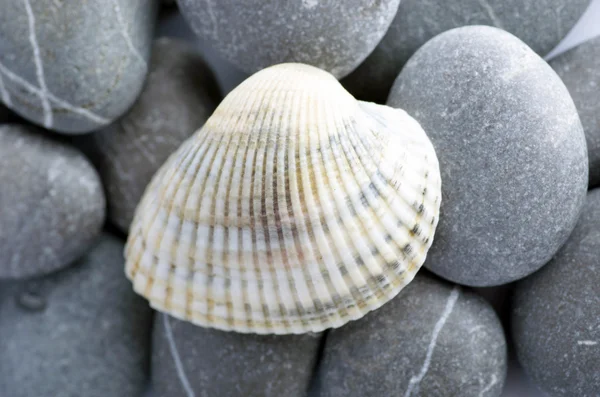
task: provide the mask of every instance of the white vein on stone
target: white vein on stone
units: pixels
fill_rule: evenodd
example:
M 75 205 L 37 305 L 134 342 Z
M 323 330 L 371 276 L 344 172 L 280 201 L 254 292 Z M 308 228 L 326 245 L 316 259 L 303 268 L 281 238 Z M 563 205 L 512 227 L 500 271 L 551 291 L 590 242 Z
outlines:
M 171 354 L 173 358 L 180 381 L 186 393 L 187 397 L 195 397 L 195 394 L 192 389 L 190 385 L 184 370 L 174 338 L 172 333 L 172 329 L 170 323 L 166 314 L 162 314 L 164 327 Z
M 111 121 L 88 110 L 71 104 L 57 97 L 51 93 L 47 91 L 47 98 L 53 102 L 67 110 L 85 117 L 91 121 L 101 125 L 110 123 Z M 15 83 L 20 85 L 32 93 L 40 96 L 40 89 L 36 87 L 10 70 L 0 62 L 0 72 Z
M 497 378 L 496 374 L 492 374 L 491 380 L 490 381 L 486 386 L 485 388 L 480 391 L 479 396 L 480 397 L 484 397 L 486 393 L 492 389 L 498 382 L 498 378 Z
M 9 93 L 5 85 L 1 74 L 0 75 L 0 97 L 6 106 L 10 107 L 12 104 L 11 98 Z
M 429 345 L 427 350 L 425 359 L 420 371 L 417 375 L 412 377 L 409 382 L 409 385 L 404 395 L 406 397 L 410 397 L 413 392 L 419 385 L 427 373 L 429 368 L 434 350 L 436 346 L 439 334 L 449 317 L 459 296 L 460 288 L 455 286 L 452 290 L 447 300 L 445 308 L 441 316 L 435 325 Z
M 113 8 L 116 16 L 117 22 L 120 26 L 120 30 L 122 35 L 123 36 L 128 47 L 132 53 L 142 64 L 147 69 L 147 63 L 143 56 L 139 52 L 134 45 L 130 36 L 127 30 L 127 25 L 126 25 L 119 5 L 118 0 L 111 0 L 113 4 Z
M 31 5 L 29 0 L 23 0 L 27 12 L 29 29 L 29 39 L 33 52 L 37 79 L 40 88 L 37 93 L 41 101 L 44 115 L 44 126 L 49 129 L 53 123 L 53 114 L 48 95 L 48 91 L 45 80 L 44 71 L 40 50 L 35 30 L 35 19 Z
M 502 23 L 496 15 L 493 8 L 489 3 L 488 0 L 478 0 L 480 4 L 485 10 L 487 14 L 496 27 L 501 28 L 503 29 L 503 25 Z
M 598 344 L 598 342 L 597 341 L 585 340 L 581 340 L 583 341 L 578 341 L 577 344 L 581 346 L 581 345 L 588 346 L 594 346 Z

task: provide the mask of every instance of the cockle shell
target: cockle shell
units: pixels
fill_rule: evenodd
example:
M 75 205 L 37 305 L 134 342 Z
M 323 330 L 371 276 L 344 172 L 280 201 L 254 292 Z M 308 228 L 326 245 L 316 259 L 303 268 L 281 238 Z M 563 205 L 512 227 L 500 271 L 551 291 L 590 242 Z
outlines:
M 262 70 L 246 80 L 225 98 L 208 121 L 169 158 L 150 183 L 136 212 L 126 249 L 126 272 L 137 292 L 147 298 L 154 308 L 198 325 L 241 332 L 285 334 L 323 331 L 361 317 L 392 299 L 413 277 L 423 263 L 437 224 L 442 192 L 438 162 L 432 145 L 419 124 L 402 110 L 355 100 L 331 75 L 310 65 L 282 64 Z

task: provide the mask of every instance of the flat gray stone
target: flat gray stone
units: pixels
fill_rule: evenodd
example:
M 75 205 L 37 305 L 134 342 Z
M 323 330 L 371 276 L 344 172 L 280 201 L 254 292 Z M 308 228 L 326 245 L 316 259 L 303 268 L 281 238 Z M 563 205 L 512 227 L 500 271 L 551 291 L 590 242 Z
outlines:
M 512 332 L 518 358 L 525 371 L 538 387 L 552 397 L 596 397 L 600 395 L 600 189 L 590 191 L 580 220 L 568 241 L 552 261 L 538 272 L 518 283 L 513 296 Z
M 186 139 L 202 126 L 217 105 L 219 98 L 218 89 L 212 73 L 205 64 L 200 56 L 182 42 L 173 39 L 161 38 L 154 43 L 149 74 L 143 90 L 135 104 L 125 116 L 109 126 L 93 135 L 98 168 L 107 191 L 109 219 L 123 231 L 127 232 L 137 205 L 147 185 L 156 171 L 181 144 Z
M 132 291 L 131 285 L 123 275 L 123 243 L 114 237 L 105 234 L 93 249 L 73 267 L 47 277 L 3 285 L 0 297 L 0 348 L 2 359 L 0 366 L 0 388 L 2 396 L 21 397 L 45 396 L 62 397 L 140 397 L 147 384 L 150 352 L 151 310 L 146 302 Z
M 444 33 L 431 40 L 411 58 L 394 84 L 388 103 L 392 106 L 404 109 L 421 123 L 437 151 L 442 177 L 442 200 L 440 221 L 425 266 L 442 277 L 458 283 L 474 286 L 490 286 L 503 284 L 525 277 L 547 263 L 565 241 L 575 225 L 585 198 L 588 176 L 588 160 L 584 134 L 575 106 L 565 86 L 550 66 L 518 39 L 510 34 L 492 27 L 473 26 L 455 29 Z
M 590 169 L 589 178 L 590 187 L 600 186 L 600 82 L 600 38 L 595 38 L 567 52 L 552 60 L 550 64 L 561 78 L 569 90 L 578 110 L 586 137 Z
M 105 218 L 105 200 L 100 178 L 85 156 L 73 148 L 43 135 L 43 131 L 28 126 L 9 124 L 0 126 L 0 213 L 0 278 L 21 278 L 44 274 L 66 267 L 86 252 L 100 232 Z
M 343 77 L 356 68 L 377 45 L 387 30 L 398 8 L 400 0 L 346 0 L 342 7 L 338 1 L 328 0 L 279 0 L 275 1 L 253 0 L 208 0 L 200 2 L 195 0 L 178 0 L 180 10 L 198 36 L 223 56 L 249 74 L 274 64 L 289 62 L 299 62 L 309 64 L 328 71 L 337 77 Z
M 455 396 L 468 397 L 500 397 L 506 375 L 507 365 L 506 343 L 502 327 L 494 311 L 487 302 L 474 294 L 420 272 L 415 279 L 395 298 L 381 308 L 328 334 L 315 397 L 351 397 L 410 396 L 437 397 Z
M 152 388 L 154 397 L 224 396 L 273 397 L 305 397 L 313 370 L 316 363 L 321 336 L 316 334 L 278 336 L 268 335 L 242 334 L 199 327 L 163 314 L 156 314 L 153 335 L 152 364 Z
M 158 6 L 158 0 L 90 0 L 83 2 L 41 1 L 24 0 L 0 2 L 0 98 L 4 104 L 28 120 L 49 129 L 65 133 L 82 133 L 97 129 L 115 120 L 131 106 L 140 92 L 146 74 L 151 42 Z
M 534 1 L 512 0 L 463 0 L 459 1 L 437 0 L 402 0 L 396 16 L 384 38 L 359 68 L 343 81 L 344 86 L 352 93 L 360 99 L 384 103 L 395 79 L 401 69 L 418 48 L 435 36 L 447 30 L 468 25 L 486 25 L 499 27 L 517 36 L 539 54 L 543 56 L 553 49 L 566 35 L 579 19 L 589 4 L 591 0 L 538 0 Z

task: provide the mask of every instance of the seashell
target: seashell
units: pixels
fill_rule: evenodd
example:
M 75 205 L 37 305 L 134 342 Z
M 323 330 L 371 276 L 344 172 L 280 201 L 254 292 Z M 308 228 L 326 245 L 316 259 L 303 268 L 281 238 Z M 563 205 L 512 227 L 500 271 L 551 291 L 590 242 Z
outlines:
M 126 272 L 136 292 L 147 298 L 155 309 L 201 326 L 247 333 L 274 334 L 318 332 L 361 317 L 392 299 L 414 276 L 423 263 L 437 225 L 441 196 L 441 178 L 434 148 L 419 124 L 402 110 L 355 100 L 329 73 L 303 64 L 280 64 L 254 74 L 229 94 L 201 129 L 181 145 L 155 175 L 136 211 L 126 248 Z

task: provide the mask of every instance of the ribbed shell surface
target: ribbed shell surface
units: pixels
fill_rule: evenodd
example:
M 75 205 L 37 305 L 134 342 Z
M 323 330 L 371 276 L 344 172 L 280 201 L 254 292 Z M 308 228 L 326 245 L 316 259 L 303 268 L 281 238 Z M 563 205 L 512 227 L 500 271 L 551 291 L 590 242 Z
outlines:
M 147 298 L 154 308 L 198 325 L 241 332 L 285 334 L 323 331 L 327 328 L 338 327 L 377 308 L 394 297 L 411 280 L 424 261 L 437 224 L 441 195 L 441 183 L 437 159 L 430 141 L 417 122 L 401 110 L 354 100 L 330 74 L 302 64 L 281 64 L 256 73 L 229 94 L 206 123 L 172 155 L 154 177 L 138 207 L 126 248 L 126 272 L 137 292 Z

